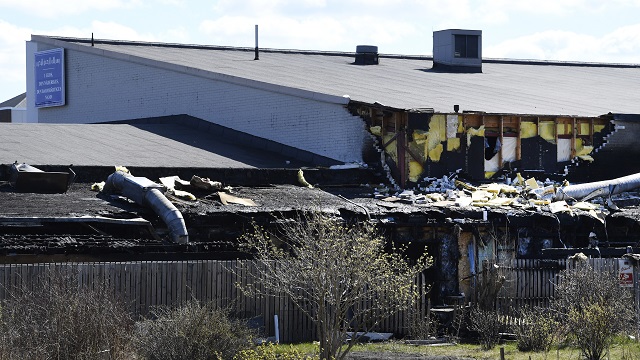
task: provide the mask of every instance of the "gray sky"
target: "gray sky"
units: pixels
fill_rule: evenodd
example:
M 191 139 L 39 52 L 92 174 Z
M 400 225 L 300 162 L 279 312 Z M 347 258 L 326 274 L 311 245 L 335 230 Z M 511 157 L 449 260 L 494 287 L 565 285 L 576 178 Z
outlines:
M 483 57 L 594 62 L 640 63 L 640 0 L 437 0 L 232 0 L 210 1 L 161 0 L 0 0 L 0 102 L 26 91 L 25 44 L 32 34 L 91 38 L 91 32 L 96 38 L 249 47 L 254 46 L 254 25 L 259 24 L 260 47 L 291 49 L 352 51 L 360 44 L 377 45 L 381 53 L 393 54 L 432 55 L 432 31 L 453 28 L 483 30 Z

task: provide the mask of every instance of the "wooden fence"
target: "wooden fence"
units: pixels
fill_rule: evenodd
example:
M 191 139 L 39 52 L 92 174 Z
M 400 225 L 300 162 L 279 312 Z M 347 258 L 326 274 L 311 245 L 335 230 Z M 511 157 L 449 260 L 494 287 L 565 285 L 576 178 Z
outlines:
M 32 291 L 38 284 L 37 279 L 48 273 L 71 274 L 78 286 L 106 286 L 108 290 L 124 301 L 135 316 L 147 316 L 154 306 L 181 306 L 191 299 L 213 302 L 220 307 L 229 309 L 234 315 L 244 318 L 256 318 L 264 324 L 265 336 L 274 336 L 274 315 L 278 316 L 281 342 L 295 342 L 315 339 L 315 329 L 310 319 L 284 296 L 253 297 L 244 295 L 235 284 L 247 284 L 257 273 L 254 263 L 250 261 L 239 261 L 197 260 L 198 261 L 134 262 L 51 263 L 29 264 L 0 264 L 0 301 L 10 297 L 10 289 L 22 286 Z M 557 281 L 559 272 L 573 265 L 570 260 L 515 259 L 499 264 L 499 275 L 506 277 L 498 296 L 497 306 L 505 315 L 524 306 L 546 306 L 554 293 L 554 285 Z M 428 311 L 427 279 L 421 274 L 416 280 L 420 293 L 420 301 L 415 309 L 394 315 L 381 323 L 377 330 L 383 332 L 392 332 L 396 334 L 406 334 L 409 329 L 411 317 L 416 315 L 424 318 Z M 602 271 L 618 271 L 618 259 L 590 259 L 591 266 Z
M 315 329 L 309 318 L 304 314 L 289 300 L 282 296 L 254 297 L 243 294 L 235 284 L 247 284 L 257 272 L 254 263 L 250 261 L 235 261 L 199 260 L 198 261 L 136 262 L 49 263 L 31 264 L 0 264 L 0 301 L 8 298 L 11 288 L 22 287 L 31 290 L 38 284 L 36 280 L 47 274 L 55 273 L 68 274 L 78 285 L 91 287 L 106 286 L 108 290 L 124 301 L 135 316 L 147 316 L 154 306 L 179 306 L 191 299 L 214 302 L 220 307 L 229 309 L 236 316 L 244 318 L 255 318 L 264 324 L 265 336 L 275 336 L 274 323 L 274 315 L 278 315 L 280 341 L 285 342 L 297 342 L 315 339 Z M 409 325 L 409 312 L 398 314 L 385 320 L 377 330 L 399 334 L 406 333 Z M 421 291 L 422 300 L 416 310 L 421 314 L 426 314 L 427 293 L 424 275 L 415 280 Z
M 567 260 L 518 259 L 513 259 L 505 263 L 499 265 L 499 275 L 504 276 L 505 280 L 502 288 L 498 294 L 497 305 L 498 309 L 504 312 L 508 312 L 508 309 L 519 309 L 526 306 L 546 306 L 554 293 L 554 285 L 557 280 L 557 276 L 561 270 L 565 270 Z
M 499 269 L 498 274 L 505 277 L 505 282 L 498 295 L 496 307 L 504 314 L 508 314 L 523 307 L 548 306 L 550 300 L 554 295 L 555 286 L 558 282 L 560 271 L 575 267 L 575 262 L 564 259 L 553 260 L 541 259 L 514 259 L 498 264 Z M 619 258 L 596 258 L 587 260 L 596 271 L 617 273 L 619 269 Z

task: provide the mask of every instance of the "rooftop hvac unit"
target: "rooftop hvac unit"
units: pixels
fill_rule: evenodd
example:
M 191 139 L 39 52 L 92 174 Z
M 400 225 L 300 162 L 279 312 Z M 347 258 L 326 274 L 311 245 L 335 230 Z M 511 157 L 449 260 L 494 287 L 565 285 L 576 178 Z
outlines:
M 433 32 L 433 68 L 440 71 L 457 72 L 478 73 L 482 73 L 482 32 L 478 30 L 447 29 Z

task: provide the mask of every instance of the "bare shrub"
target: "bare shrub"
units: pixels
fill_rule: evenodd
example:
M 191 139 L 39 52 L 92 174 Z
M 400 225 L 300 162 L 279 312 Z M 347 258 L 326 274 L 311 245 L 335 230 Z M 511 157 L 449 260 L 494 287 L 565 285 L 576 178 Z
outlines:
M 554 341 L 557 330 L 559 324 L 553 317 L 548 309 L 540 308 L 524 308 L 518 312 L 518 322 L 514 327 L 515 333 L 517 337 L 517 347 L 519 351 L 527 352 L 531 351 L 538 352 L 548 352 Z
M 185 305 L 177 308 L 161 307 L 154 309 L 153 314 L 154 319 L 145 320 L 138 324 L 138 330 L 134 340 L 136 352 L 142 359 L 157 360 L 174 360 L 183 359 L 187 360 L 214 359 L 231 359 L 242 350 L 248 349 L 252 347 L 253 332 L 247 325 L 245 321 L 231 318 L 226 310 L 220 309 L 214 304 L 191 300 Z
M 436 319 L 428 315 L 423 315 L 417 311 L 410 311 L 409 315 L 408 334 L 409 338 L 414 339 L 426 339 L 432 336 L 436 335 L 438 323 Z
M 619 280 L 617 274 L 610 272 L 603 272 L 597 271 L 587 263 L 578 263 L 576 268 L 562 272 L 556 286 L 555 297 L 552 306 L 569 337 L 581 351 L 583 356 L 590 360 L 598 360 L 602 359 L 616 336 L 634 323 L 635 316 L 632 295 L 628 290 L 619 286 Z
M 254 231 L 244 236 L 246 246 L 258 262 L 259 274 L 241 290 L 250 295 L 261 295 L 284 294 L 315 323 L 320 344 L 319 349 L 321 359 L 344 359 L 358 340 L 358 335 L 349 341 L 348 332 L 364 334 L 376 328 L 381 321 L 398 312 L 409 309 L 415 304 L 418 292 L 414 281 L 416 276 L 432 264 L 432 259 L 424 254 L 413 264 L 406 259 L 402 249 L 385 249 L 387 242 L 372 222 L 346 224 L 342 219 L 320 213 L 308 213 L 293 221 L 282 220 L 277 231 L 268 231 L 254 224 Z
M 2 303 L 0 322 L 0 359 L 126 359 L 130 350 L 130 337 L 133 321 L 122 303 L 116 299 L 105 284 L 93 284 L 92 288 L 78 286 L 77 271 L 55 271 L 51 270 L 38 277 L 35 283 L 8 289 L 10 298 Z
M 494 310 L 486 310 L 476 307 L 469 312 L 470 330 L 477 332 L 479 341 L 481 346 L 484 350 L 489 350 L 493 348 L 499 343 L 501 324 L 498 313 Z

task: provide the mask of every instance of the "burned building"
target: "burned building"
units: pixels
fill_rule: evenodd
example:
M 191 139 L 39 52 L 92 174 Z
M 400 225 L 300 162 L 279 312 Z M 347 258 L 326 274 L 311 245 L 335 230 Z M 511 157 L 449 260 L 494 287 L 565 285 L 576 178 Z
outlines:
M 603 202 L 590 208 L 577 205 L 556 210 L 542 200 L 533 205 L 516 201 L 520 196 L 480 198 L 478 194 L 499 194 L 500 187 L 467 184 L 454 178 L 437 180 L 440 190 L 425 194 L 419 191 L 395 191 L 387 180 L 387 173 L 381 169 L 337 166 L 324 167 L 291 159 L 276 152 L 268 152 L 238 143 L 230 131 L 227 140 L 211 137 L 198 126 L 199 120 L 190 125 L 169 123 L 121 124 L 0 124 L 0 137 L 11 149 L 2 150 L 3 158 L 22 158 L 36 166 L 44 174 L 73 174 L 72 182 L 64 192 L 47 190 L 38 181 L 12 182 L 10 164 L 0 165 L 0 252 L 3 263 L 26 263 L 60 261 L 163 261 L 243 258 L 247 256 L 238 246 L 240 237 L 255 221 L 266 227 L 275 227 L 281 220 L 305 211 L 322 211 L 342 217 L 346 221 L 374 221 L 391 242 L 408 246 L 407 257 L 418 256 L 425 251 L 434 256 L 436 264 L 429 272 L 435 304 L 445 297 L 462 293 L 473 294 L 473 275 L 480 272 L 483 260 L 556 259 L 580 252 L 595 256 L 618 256 L 638 246 L 638 206 L 640 198 L 633 196 L 613 200 L 621 207 L 618 211 L 606 211 Z M 134 176 L 144 178 L 161 188 L 162 178 L 175 177 L 187 180 L 196 175 L 221 182 L 221 187 L 208 191 L 192 191 L 196 200 L 181 198 L 169 191 L 166 196 L 181 213 L 188 235 L 188 243 L 173 242 L 170 228 L 154 210 L 122 194 L 92 191 L 93 184 L 106 180 L 115 170 L 114 164 L 125 164 Z M 475 189 L 465 202 L 448 194 L 466 192 L 465 185 Z M 600 242 L 594 244 L 593 233 Z
M 636 197 L 614 198 L 620 210 L 610 211 L 603 202 L 590 206 L 573 203 L 553 206 L 549 199 L 528 199 L 524 191 L 551 186 L 553 181 L 585 182 L 627 175 L 640 171 L 634 139 L 640 106 L 634 97 L 640 86 L 640 65 L 482 59 L 482 32 L 467 30 L 447 30 L 434 34 L 434 56 L 384 55 L 374 46 L 357 46 L 355 53 L 243 48 L 68 38 L 33 35 L 27 46 L 27 121 L 34 124 L 9 124 L 1 129 L 2 148 L 3 180 L 7 181 L 9 163 L 25 162 L 49 172 L 65 171 L 71 163 L 77 180 L 65 194 L 18 193 L 8 182 L 3 185 L 2 239 L 5 262 L 33 259 L 134 259 L 221 258 L 238 256 L 237 239 L 253 219 L 270 225 L 277 216 L 313 209 L 332 212 L 350 221 L 373 219 L 393 242 L 410 244 L 415 254 L 428 250 L 437 260 L 432 272 L 438 298 L 470 292 L 484 259 L 557 259 L 579 251 L 600 256 L 617 256 L 638 246 L 638 217 Z M 184 217 L 189 236 L 188 244 L 170 243 L 165 225 L 149 210 L 121 199 L 90 192 L 91 183 L 106 180 L 115 165 L 125 165 L 136 175 L 155 181 L 170 175 L 189 180 L 194 174 L 225 183 L 234 198 L 251 200 L 256 206 L 234 203 L 224 205 L 219 193 L 199 193 L 195 202 L 171 198 Z M 313 188 L 299 185 L 300 168 Z M 481 187 L 486 181 L 519 188 Z M 55 70 L 40 70 L 45 63 Z
M 243 48 L 65 38 L 33 35 L 27 46 L 27 121 L 44 123 L 102 123 L 184 115 L 204 120 L 205 128 L 228 128 L 258 139 L 265 149 L 277 148 L 272 143 L 282 144 L 288 156 L 323 159 L 326 164 L 380 161 L 380 155 L 371 150 L 372 135 L 377 139 L 384 163 L 392 168 L 393 180 L 403 187 L 424 177 L 441 176 L 460 169 L 476 180 L 488 178 L 506 168 L 573 176 L 596 176 L 606 170 L 607 176 L 633 173 L 640 169 L 633 156 L 622 165 L 618 153 L 635 154 L 637 149 L 633 141 L 639 110 L 634 95 L 638 89 L 639 65 L 490 59 L 482 58 L 482 32 L 474 30 L 443 30 L 434 33 L 434 57 L 383 55 L 376 46 L 357 46 L 355 53 L 345 53 Z M 40 62 L 59 61 L 47 80 L 38 80 Z M 357 61 L 368 55 L 377 61 Z M 257 61 L 254 56 L 256 49 L 261 53 Z

